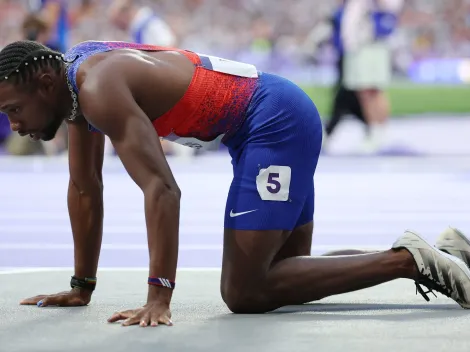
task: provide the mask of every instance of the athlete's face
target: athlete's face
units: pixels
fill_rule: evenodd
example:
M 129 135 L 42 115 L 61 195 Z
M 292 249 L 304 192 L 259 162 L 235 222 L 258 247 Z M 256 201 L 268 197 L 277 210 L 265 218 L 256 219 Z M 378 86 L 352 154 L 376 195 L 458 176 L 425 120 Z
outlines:
M 32 86 L 28 88 L 23 84 L 11 84 L 7 80 L 0 83 L 0 111 L 4 112 L 8 117 L 12 131 L 18 132 L 21 136 L 29 136 L 35 140 L 42 140 L 47 141 L 54 138 L 63 121 L 65 114 L 60 112 L 56 91 L 52 75 L 45 79 L 37 82 Z

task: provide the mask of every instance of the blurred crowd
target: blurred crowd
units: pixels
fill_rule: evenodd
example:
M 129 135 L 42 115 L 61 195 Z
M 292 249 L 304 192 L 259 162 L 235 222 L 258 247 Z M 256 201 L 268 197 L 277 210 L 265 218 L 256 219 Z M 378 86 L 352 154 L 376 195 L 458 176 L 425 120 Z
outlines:
M 134 5 L 151 7 L 174 36 L 173 45 L 183 48 L 256 64 L 259 69 L 278 73 L 295 80 L 303 79 L 312 83 L 332 83 L 319 79 L 328 75 L 314 73 L 320 71 L 334 70 L 334 52 L 327 47 L 320 51 L 310 46 L 309 39 L 315 26 L 331 16 L 340 1 L 306 0 L 278 0 L 272 4 L 262 0 L 133 0 Z M 407 68 L 416 60 L 429 57 L 450 58 L 470 57 L 470 0 L 405 0 L 405 5 L 400 17 L 400 23 L 395 35 L 391 38 L 393 50 L 393 67 L 395 75 L 406 77 Z M 110 13 L 114 0 L 64 0 L 67 22 L 67 37 L 58 48 L 63 51 L 77 43 L 87 40 L 134 40 L 129 31 L 124 30 L 110 20 Z M 12 41 L 28 38 L 32 29 L 40 30 L 35 39 L 46 42 L 50 31 L 49 24 L 34 16 L 45 0 L 0 0 L 0 48 Z M 15 147 L 11 153 L 28 154 L 37 152 L 55 154 L 66 148 L 65 133 L 51 145 L 36 147 L 29 146 L 19 152 Z M 8 133 L 0 129 L 0 141 L 8 138 Z M 8 123 L 2 118 L 0 125 Z
M 170 1 L 156 0 L 135 0 L 134 3 L 142 3 L 154 8 L 158 15 L 167 22 L 176 35 L 178 46 L 195 51 L 212 53 L 233 58 L 255 56 L 259 53 L 270 52 L 291 59 L 283 64 L 303 63 L 308 56 L 308 51 L 303 45 L 311 30 L 316 23 L 331 15 L 338 1 L 307 0 L 278 0 L 274 6 L 261 0 L 174 0 Z M 423 56 L 468 56 L 470 52 L 470 0 L 406 0 L 401 19 L 400 29 L 395 37 L 399 49 L 405 54 L 415 58 Z M 67 0 L 69 16 L 70 33 L 69 46 L 84 40 L 129 40 L 128 34 L 110 25 L 106 13 L 112 0 Z M 31 0 L 0 0 L 0 47 L 11 41 L 21 38 L 21 25 L 30 8 Z

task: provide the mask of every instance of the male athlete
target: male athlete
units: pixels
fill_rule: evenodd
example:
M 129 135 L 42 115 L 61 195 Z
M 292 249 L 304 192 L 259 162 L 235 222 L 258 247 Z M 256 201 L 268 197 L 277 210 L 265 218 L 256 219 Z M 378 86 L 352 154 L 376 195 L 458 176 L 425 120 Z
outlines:
M 34 42 L 22 41 L 10 44 L 0 52 L 0 110 L 7 113 L 13 130 L 37 140 L 51 140 L 64 118 L 68 122 L 70 137 L 69 155 L 70 173 L 68 204 L 75 245 L 75 269 L 70 291 L 26 299 L 21 303 L 42 306 L 81 306 L 89 303 L 95 286 L 102 234 L 103 214 L 102 181 L 103 135 L 108 135 L 129 174 L 143 192 L 150 258 L 147 302 L 144 307 L 115 313 L 108 322 L 123 321 L 123 325 L 156 326 L 160 324 L 171 325 L 170 302 L 175 285 L 178 250 L 179 213 L 181 193 L 161 149 L 158 136 L 195 147 L 201 147 L 220 141 L 227 146 L 232 157 L 234 178 L 230 187 L 225 213 L 224 245 L 221 284 L 221 294 L 229 309 L 237 313 L 263 313 L 288 305 L 302 304 L 329 296 L 361 289 L 399 278 L 414 280 L 423 296 L 428 299 L 419 284 L 448 296 L 465 308 L 470 307 L 470 271 L 462 260 L 433 247 L 416 234 L 407 231 L 387 251 L 356 255 L 336 255 L 363 253 L 351 251 L 340 252 L 321 257 L 310 257 L 313 226 L 314 200 L 313 178 L 320 151 L 322 128 L 318 112 L 309 97 L 293 83 L 275 75 L 258 72 L 254 66 L 177 49 L 117 42 L 84 42 L 74 47 L 62 58 L 60 54 Z M 469 255 L 469 246 L 458 232 L 449 229 L 438 246 L 459 255 Z

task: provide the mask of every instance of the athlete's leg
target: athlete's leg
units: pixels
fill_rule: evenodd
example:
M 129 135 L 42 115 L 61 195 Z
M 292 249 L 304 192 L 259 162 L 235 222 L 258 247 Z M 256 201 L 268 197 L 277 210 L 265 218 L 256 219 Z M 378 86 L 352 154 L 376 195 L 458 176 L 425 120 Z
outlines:
M 280 249 L 276 254 L 273 260 L 272 265 L 273 265 L 282 260 L 293 257 L 302 256 L 311 256 L 312 241 L 313 227 L 313 222 L 299 228 L 301 229 L 295 233 L 291 233 L 290 235 Z
M 314 194 L 313 178 L 320 152 L 322 136 L 321 122 L 315 107 L 307 96 L 297 86 L 267 74 L 263 79 L 261 93 L 253 99 L 256 103 L 241 130 L 238 141 L 228 146 L 233 159 L 234 177 L 229 192 L 225 214 L 224 246 L 221 285 L 222 298 L 233 312 L 257 313 L 269 311 L 285 305 L 303 303 L 316 300 L 332 295 L 365 288 L 398 278 L 417 278 L 415 263 L 411 254 L 405 250 L 391 250 L 378 253 L 355 256 L 327 257 L 291 256 L 297 251 L 308 255 L 313 226 Z
M 358 255 L 374 253 L 381 252 L 377 250 L 368 250 L 350 249 L 346 249 L 344 250 L 331 251 L 323 254 L 323 256 L 343 256 Z
M 277 263 L 278 261 L 292 257 L 301 256 L 310 256 L 311 254 L 313 231 L 313 222 L 310 223 L 298 228 L 298 231 L 294 232 L 290 235 L 273 260 L 273 264 Z M 378 250 L 343 249 L 345 250 L 340 250 L 332 251 L 322 254 L 322 256 L 340 256 L 357 255 L 375 253 L 380 251 Z
M 298 221 L 296 225 L 297 230 L 290 235 L 273 260 L 273 264 L 277 263 L 278 261 L 292 257 L 301 256 L 310 256 L 311 254 L 313 231 L 313 221 L 310 221 L 312 215 L 314 211 L 314 193 L 312 187 L 312 192 L 308 197 Z M 373 251 L 369 251 L 353 249 L 345 249 L 325 253 L 323 256 L 334 256 L 355 255 L 373 253 L 378 252 L 378 250 Z
M 365 288 L 399 278 L 417 279 L 416 265 L 410 253 L 405 250 L 391 250 L 378 253 L 354 256 L 328 257 L 309 257 L 313 224 L 314 191 L 312 178 L 316 164 L 315 156 L 310 163 L 295 158 L 289 148 L 281 142 L 258 144 L 248 144 L 234 164 L 234 177 L 227 202 L 224 237 L 224 246 L 221 285 L 222 296 L 227 305 L 233 312 L 256 313 L 266 312 L 285 305 L 305 303 L 333 295 Z M 302 155 L 311 145 L 305 145 L 306 150 L 296 149 L 303 145 L 302 141 L 295 149 Z
M 313 227 L 314 195 L 313 181 L 304 182 L 304 188 L 311 187 L 308 191 L 293 231 L 281 230 L 241 230 L 226 228 L 224 234 L 224 245 L 221 287 L 222 296 L 227 305 L 233 312 L 244 313 L 260 313 L 272 310 L 285 305 L 300 304 L 320 299 L 332 295 L 361 289 L 399 278 L 407 278 L 416 279 L 416 265 L 410 253 L 405 250 L 398 251 L 392 250 L 374 254 L 333 257 L 310 257 Z M 232 223 L 234 227 L 269 226 L 269 223 L 255 222 L 272 214 L 289 217 L 289 205 L 285 204 L 285 211 L 279 211 L 284 204 L 276 202 L 267 203 L 263 209 L 263 204 L 252 198 L 244 204 L 250 204 L 255 212 L 246 214 L 234 219 L 226 220 L 226 225 Z M 249 197 L 247 185 L 234 178 L 227 205 L 227 212 L 236 204 L 243 204 L 241 198 Z M 255 147 L 245 154 L 260 159 Z M 243 168 L 245 172 L 250 168 L 249 163 L 245 158 Z M 297 192 L 296 187 L 291 187 L 292 192 Z M 336 254 L 359 254 L 350 252 Z M 295 184 L 299 185 L 299 180 L 295 179 Z M 276 225 L 282 227 L 282 221 Z M 272 219 L 273 223 L 280 220 Z M 268 213 L 256 213 L 266 211 Z
M 272 265 L 273 259 L 288 238 L 311 229 L 312 224 L 306 224 L 291 232 L 279 230 L 254 231 L 225 229 L 221 289 L 223 299 L 232 311 L 238 313 L 263 313 L 287 305 L 301 304 L 321 299 L 325 297 L 366 288 L 399 278 L 416 279 L 418 274 L 412 255 L 407 250 L 390 250 L 377 253 L 353 256 L 329 257 L 317 257 L 301 256 L 284 259 Z
M 314 213 L 314 188 L 312 184 L 308 195 L 304 203 L 302 211 L 295 226 L 300 229 L 294 233 L 291 233 L 276 255 L 272 263 L 272 266 L 279 261 L 292 257 L 303 256 L 309 256 L 311 255 L 313 228 L 312 214 Z
M 281 260 L 293 257 L 302 256 L 310 256 L 311 254 L 313 231 L 313 221 L 303 226 L 299 227 L 297 231 L 293 232 L 288 238 L 277 254 L 275 256 L 273 263 L 274 264 Z M 370 250 L 348 249 L 332 251 L 322 254 L 322 256 L 341 256 L 354 255 L 367 254 L 379 252 L 379 250 Z

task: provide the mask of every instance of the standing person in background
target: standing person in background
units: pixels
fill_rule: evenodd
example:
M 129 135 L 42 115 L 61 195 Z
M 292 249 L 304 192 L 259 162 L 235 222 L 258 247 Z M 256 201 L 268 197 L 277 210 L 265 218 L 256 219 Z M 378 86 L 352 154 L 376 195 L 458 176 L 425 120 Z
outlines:
M 68 40 L 69 26 L 67 6 L 67 0 L 28 0 L 29 7 L 31 12 L 41 17 L 46 24 L 50 29 L 48 37 L 45 41 L 45 44 L 52 49 L 58 51 L 65 53 L 69 47 Z M 31 40 L 37 40 L 32 38 L 27 38 Z
M 337 58 L 336 62 L 337 80 L 334 89 L 334 97 L 331 108 L 331 113 L 330 118 L 326 125 L 325 131 L 323 148 L 327 151 L 330 140 L 339 123 L 346 115 L 350 114 L 364 124 L 366 128 L 366 134 L 370 133 L 369 124 L 365 118 L 363 110 L 356 91 L 349 89 L 344 86 L 344 72 L 343 68 L 344 60 L 344 50 L 341 35 L 341 27 L 345 4 L 347 0 L 341 0 L 338 7 L 329 20 L 330 24 L 330 35 L 332 44 L 336 50 Z
M 112 24 L 118 28 L 129 33 L 134 43 L 153 45 L 172 47 L 176 45 L 176 37 L 168 24 L 153 11 L 150 7 L 138 5 L 133 0 L 114 0 L 109 11 L 109 16 Z
M 109 17 L 112 24 L 116 27 L 128 33 L 134 43 L 139 44 L 155 45 L 160 46 L 172 47 L 176 46 L 176 37 L 168 24 L 161 18 L 149 7 L 136 4 L 131 0 L 114 0 L 109 10 Z M 186 156 L 193 155 L 194 149 L 179 145 L 175 145 L 167 141 L 161 141 L 165 154 L 170 154 L 174 153 L 181 156 Z M 108 142 L 106 147 L 107 151 L 112 149 Z
M 341 22 L 341 39 L 344 52 L 344 61 L 343 65 L 344 83 L 345 88 L 356 91 L 367 122 L 370 126 L 370 131 L 361 149 L 364 153 L 374 153 L 381 150 L 390 111 L 389 101 L 384 91 L 391 79 L 391 58 L 389 45 L 387 40 L 398 24 L 397 16 L 403 5 L 403 0 L 346 0 Z
M 69 11 L 69 23 L 70 27 L 76 30 L 78 26 L 81 30 L 80 26 L 83 22 L 93 17 L 94 13 L 100 11 L 97 7 L 98 4 L 96 0 L 81 0 L 78 5 Z M 86 30 L 93 30 L 93 28 L 88 28 L 91 26 L 87 26 Z

